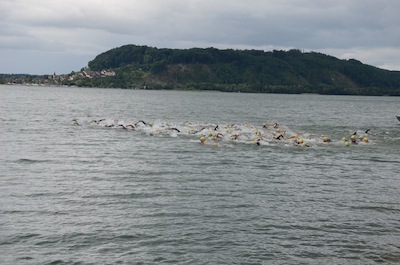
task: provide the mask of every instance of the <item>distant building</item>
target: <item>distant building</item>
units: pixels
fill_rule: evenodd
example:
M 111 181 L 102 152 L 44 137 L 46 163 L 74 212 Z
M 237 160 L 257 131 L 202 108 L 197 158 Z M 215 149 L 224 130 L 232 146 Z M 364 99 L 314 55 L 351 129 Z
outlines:
M 102 76 L 115 76 L 116 74 L 114 71 L 110 70 L 103 70 L 100 72 Z

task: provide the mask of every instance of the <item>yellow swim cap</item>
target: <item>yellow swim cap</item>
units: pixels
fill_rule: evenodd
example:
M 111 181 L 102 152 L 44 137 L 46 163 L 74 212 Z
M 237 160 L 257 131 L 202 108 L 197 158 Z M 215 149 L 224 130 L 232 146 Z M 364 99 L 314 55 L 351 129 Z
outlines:
M 364 137 L 363 140 L 363 142 L 368 143 L 366 142 L 370 142 L 369 141 L 367 137 Z
M 343 136 L 342 141 L 346 141 L 345 142 L 348 140 L 346 139 L 348 138 L 344 137 Z
M 323 142 L 331 142 L 330 138 L 326 136 L 323 138 Z
M 343 145 L 348 146 L 350 145 L 348 141 L 345 141 L 345 144 Z

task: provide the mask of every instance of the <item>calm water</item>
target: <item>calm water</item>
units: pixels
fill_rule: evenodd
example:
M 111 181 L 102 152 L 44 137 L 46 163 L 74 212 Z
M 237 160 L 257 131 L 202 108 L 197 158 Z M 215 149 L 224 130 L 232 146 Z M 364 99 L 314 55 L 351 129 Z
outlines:
M 357 264 L 400 263 L 400 123 L 395 116 L 400 114 L 400 98 L 301 95 L 241 94 L 70 88 L 0 86 L 0 264 Z M 306 147 L 285 144 L 257 145 L 246 142 L 227 142 L 221 145 L 199 144 L 197 136 L 177 134 L 157 134 L 91 125 L 90 120 L 101 118 L 172 124 L 184 129 L 184 124 L 236 124 L 248 128 L 276 122 L 293 131 L 306 133 L 317 139 L 327 134 L 336 143 L 327 145 L 317 144 Z M 339 140 L 355 131 L 368 130 L 369 143 L 345 146 Z M 74 126 L 71 119 L 77 119 L 82 126 Z

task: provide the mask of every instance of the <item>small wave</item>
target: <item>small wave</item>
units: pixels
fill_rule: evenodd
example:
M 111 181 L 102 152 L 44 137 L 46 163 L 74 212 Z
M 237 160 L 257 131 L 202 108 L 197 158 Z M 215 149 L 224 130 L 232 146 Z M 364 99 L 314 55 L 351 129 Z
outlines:
M 370 161 L 374 162 L 385 163 L 396 164 L 400 164 L 400 161 L 390 160 L 385 160 L 373 158 L 371 158 Z
M 53 197 L 68 196 L 72 194 L 73 194 L 73 192 L 59 191 L 50 191 L 46 192 L 38 192 L 27 195 L 29 197 Z
M 16 119 L 11 118 L 9 119 L 4 118 L 0 118 L 0 121 L 5 122 L 18 122 L 18 120 Z
M 71 264 L 71 263 L 72 262 L 68 262 L 61 260 L 53 260 L 55 261 L 50 261 L 46 263 L 43 264 L 48 265 L 60 265 L 67 264 Z M 72 264 L 83 264 L 79 262 L 80 263 L 75 263 L 77 262 L 73 263 Z
M 24 158 L 16 160 L 13 162 L 27 164 L 44 163 L 52 161 L 50 160 L 45 160 L 29 159 Z
M 31 260 L 35 258 L 28 256 L 25 256 L 17 258 L 17 260 Z
M 350 208 L 358 210 L 374 211 L 383 213 L 387 213 L 398 214 L 400 213 L 400 209 L 386 207 L 380 206 L 354 206 Z
M 379 258 L 378 262 L 387 262 L 396 263 L 396 264 L 400 263 L 400 251 L 396 251 L 398 252 L 387 253 L 383 255 L 380 255 Z
M 33 238 L 41 237 L 40 236 L 40 234 L 34 233 L 26 233 L 28 234 L 23 234 L 14 236 L 4 240 L 0 241 L 0 245 L 4 245 L 13 244 L 24 242 Z

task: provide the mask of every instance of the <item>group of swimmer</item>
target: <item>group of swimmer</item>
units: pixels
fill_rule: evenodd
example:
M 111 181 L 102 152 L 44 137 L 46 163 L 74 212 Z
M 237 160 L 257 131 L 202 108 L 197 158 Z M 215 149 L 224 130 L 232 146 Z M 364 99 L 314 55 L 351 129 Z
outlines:
M 358 136 L 357 133 L 357 131 L 350 136 L 350 143 L 346 137 L 343 137 L 342 140 L 343 142 L 344 140 L 345 146 L 349 146 L 351 144 L 358 144 L 360 142 L 364 143 L 368 143 L 369 141 L 369 139 L 363 134 L 362 134 Z M 365 134 L 368 134 L 369 130 L 367 130 L 366 129 Z
M 257 145 L 275 145 L 280 144 L 307 147 L 323 144 L 332 144 L 346 146 L 369 143 L 368 135 L 371 130 L 353 132 L 336 141 L 327 136 L 316 136 L 312 134 L 301 132 L 293 132 L 288 127 L 275 123 L 266 123 L 259 127 L 246 124 L 242 125 L 234 124 L 219 125 L 213 124 L 206 124 L 186 122 L 182 124 L 176 124 L 172 125 L 166 122 L 159 122 L 153 123 L 140 120 L 134 123 L 125 123 L 124 121 L 115 119 L 100 119 L 98 120 L 93 120 L 87 123 L 89 125 L 96 125 L 111 128 L 120 128 L 125 130 L 134 131 L 154 136 L 157 135 L 169 135 L 173 137 L 182 136 L 197 138 L 200 144 L 210 144 L 218 146 L 224 143 L 245 143 Z M 74 118 L 73 125 L 82 125 Z

